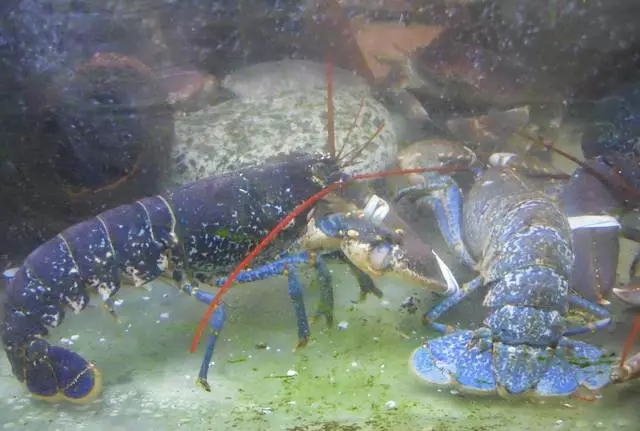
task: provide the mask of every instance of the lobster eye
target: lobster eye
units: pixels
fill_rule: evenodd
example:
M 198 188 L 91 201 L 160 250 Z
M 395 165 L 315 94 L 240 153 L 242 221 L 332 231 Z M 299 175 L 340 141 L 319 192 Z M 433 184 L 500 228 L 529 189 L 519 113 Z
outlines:
M 387 270 L 391 266 L 392 250 L 392 246 L 387 243 L 383 243 L 374 247 L 371 252 L 369 258 L 370 265 L 374 270 L 379 271 L 383 271 Z

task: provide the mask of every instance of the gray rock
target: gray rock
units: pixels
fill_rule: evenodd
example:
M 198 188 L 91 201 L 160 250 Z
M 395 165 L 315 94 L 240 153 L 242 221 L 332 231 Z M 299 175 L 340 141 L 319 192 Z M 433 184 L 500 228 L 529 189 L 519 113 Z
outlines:
M 325 65 L 306 61 L 284 61 L 255 65 L 232 74 L 224 79 L 223 86 L 239 97 L 176 119 L 176 141 L 173 152 L 174 164 L 169 186 L 194 181 L 207 176 L 222 174 L 247 164 L 260 163 L 271 157 L 296 152 L 327 152 L 327 96 L 325 80 Z M 349 173 L 379 171 L 387 168 L 393 163 L 397 148 L 397 138 L 390 113 L 372 97 L 371 92 L 364 82 L 349 72 L 335 68 L 334 74 L 334 111 L 337 149 L 345 145 L 343 156 L 366 143 L 383 122 L 385 127 L 360 155 L 358 163 L 344 170 Z M 349 132 L 356 118 L 355 127 Z

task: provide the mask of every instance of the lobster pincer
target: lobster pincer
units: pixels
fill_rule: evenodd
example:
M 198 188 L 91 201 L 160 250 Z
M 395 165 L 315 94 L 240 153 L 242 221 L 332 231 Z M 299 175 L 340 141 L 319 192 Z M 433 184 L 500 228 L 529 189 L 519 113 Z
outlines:
M 454 180 L 451 176 L 434 173 L 426 173 L 422 175 L 415 174 L 409 177 L 410 185 L 399 190 L 394 198 L 396 202 L 406 198 L 413 202 L 420 210 L 424 207 L 430 208 L 435 217 L 446 242 L 449 247 L 455 250 L 463 263 L 468 266 L 474 266 L 475 262 L 464 246 L 460 232 L 454 228 L 460 224 L 463 197 Z M 415 143 L 402 152 L 398 158 L 398 166 L 402 169 L 427 168 L 462 163 L 472 167 L 476 162 L 476 156 L 472 151 L 460 143 L 433 139 Z
M 345 214 L 332 214 L 315 221 L 302 239 L 303 247 L 314 251 L 319 245 L 333 242 L 356 269 L 373 278 L 389 275 L 394 276 L 412 284 L 416 284 L 443 295 L 449 295 L 455 292 L 458 287 L 449 269 L 429 247 L 422 244 L 418 245 L 406 240 L 409 236 L 403 227 L 390 228 L 385 225 L 377 225 L 370 222 L 364 212 L 357 211 Z M 393 216 L 387 223 L 397 219 Z

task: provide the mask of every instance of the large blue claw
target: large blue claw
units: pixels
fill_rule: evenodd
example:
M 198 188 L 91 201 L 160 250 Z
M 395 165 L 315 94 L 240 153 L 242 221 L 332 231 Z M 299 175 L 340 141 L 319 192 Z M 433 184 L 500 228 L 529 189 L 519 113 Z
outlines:
M 459 187 L 453 178 L 449 176 L 438 176 L 428 175 L 426 185 L 408 187 L 399 191 L 396 195 L 396 201 L 406 197 L 415 200 L 418 206 L 426 205 L 430 207 L 438 223 L 440 231 L 449 247 L 455 251 L 460 261 L 469 267 L 474 267 L 476 263 L 468 251 L 462 239 L 461 226 L 462 205 L 463 197 Z
M 51 402 L 57 402 L 64 399 L 73 403 L 84 404 L 92 402 L 99 396 L 102 386 L 102 381 L 100 372 L 92 363 L 87 361 L 76 353 L 61 347 L 51 345 L 44 340 L 39 339 L 32 342 L 25 353 L 24 382 L 28 390 L 35 398 Z
M 429 341 L 412 353 L 409 365 L 417 376 L 431 384 L 449 387 L 457 387 L 462 390 L 477 393 L 523 394 L 530 392 L 542 397 L 566 396 L 574 393 L 581 388 L 592 390 L 600 389 L 610 383 L 611 365 L 602 360 L 603 352 L 587 343 L 563 338 L 555 350 L 525 345 L 516 346 L 492 342 L 477 332 L 467 330 L 455 332 Z

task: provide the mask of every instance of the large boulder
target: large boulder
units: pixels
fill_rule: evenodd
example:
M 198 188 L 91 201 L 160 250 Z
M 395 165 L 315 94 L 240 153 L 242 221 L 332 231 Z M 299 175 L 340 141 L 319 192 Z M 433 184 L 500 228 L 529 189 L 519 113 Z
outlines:
M 173 152 L 173 169 L 168 185 L 179 184 L 230 171 L 244 165 L 262 162 L 270 157 L 297 152 L 327 152 L 327 90 L 325 78 L 325 65 L 300 59 L 258 64 L 235 72 L 224 78 L 222 86 L 235 95 L 231 100 L 176 118 L 176 141 Z M 353 74 L 336 68 L 334 72 L 334 111 L 337 148 L 344 146 L 343 156 L 365 144 L 383 123 L 385 127 L 361 153 L 356 164 L 345 169 L 349 173 L 382 170 L 392 165 L 397 149 L 397 136 L 390 113 L 375 99 L 366 83 Z

